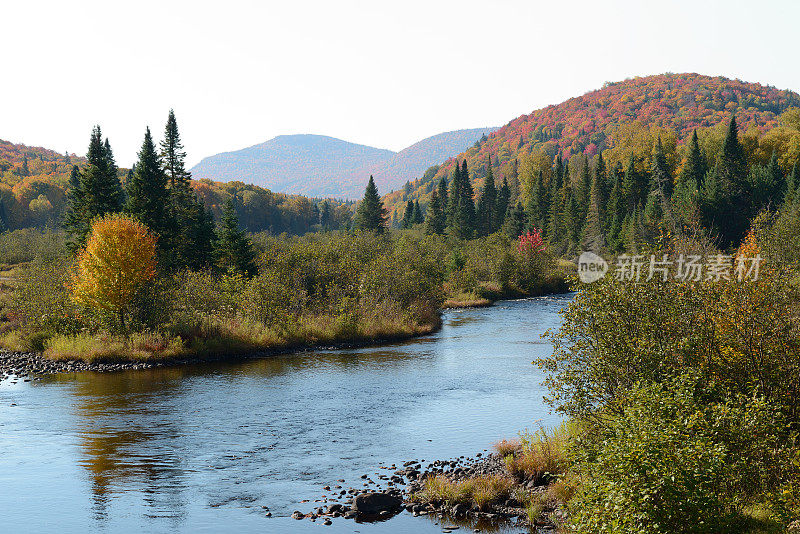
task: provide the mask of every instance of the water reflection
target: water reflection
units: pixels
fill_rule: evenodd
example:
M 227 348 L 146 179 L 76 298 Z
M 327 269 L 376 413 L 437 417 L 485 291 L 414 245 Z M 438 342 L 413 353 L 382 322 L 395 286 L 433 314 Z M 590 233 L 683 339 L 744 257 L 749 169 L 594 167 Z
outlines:
M 556 421 L 542 404 L 541 376 L 530 362 L 538 352 L 550 350 L 538 340 L 541 333 L 558 323 L 558 312 L 567 299 L 506 302 L 502 307 L 448 312 L 442 331 L 426 338 L 379 348 L 319 352 L 246 361 L 107 374 L 81 373 L 51 377 L 22 389 L 29 403 L 40 402 L 43 408 L 20 417 L 0 411 L 0 425 L 11 422 L 15 443 L 37 440 L 43 454 L 53 455 L 60 466 L 48 488 L 21 484 L 11 521 L 30 521 L 30 511 L 68 495 L 71 506 L 46 506 L 64 519 L 60 531 L 195 531 L 199 526 L 222 531 L 234 523 L 241 531 L 266 530 L 292 532 L 300 525 L 277 528 L 266 525 L 262 507 L 267 505 L 275 516 L 288 516 L 295 509 L 307 510 L 323 492 L 322 487 L 344 477 L 355 487 L 361 487 L 360 474 L 375 471 L 379 462 L 399 462 L 412 458 L 445 458 L 478 452 L 499 438 L 511 436 L 536 420 Z M 34 480 L 46 471 L 20 454 L 16 445 L 7 461 L 16 459 L 14 480 Z M 423 519 L 411 524 L 399 519 L 363 528 L 383 532 L 438 531 Z M 56 447 L 48 444 L 48 435 L 66 442 Z M 75 478 L 70 466 L 78 466 L 84 476 Z M 0 435 L 0 445 L 10 444 L 9 437 Z M 49 406 L 70 407 L 57 411 Z

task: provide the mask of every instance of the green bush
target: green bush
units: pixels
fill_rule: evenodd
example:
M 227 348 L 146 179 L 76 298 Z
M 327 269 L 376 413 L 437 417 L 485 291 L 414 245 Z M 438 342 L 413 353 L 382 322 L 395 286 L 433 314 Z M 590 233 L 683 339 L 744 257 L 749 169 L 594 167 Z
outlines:
M 581 483 L 569 506 L 572 527 L 579 532 L 647 534 L 704 533 L 729 533 L 739 509 L 768 484 L 783 458 L 780 434 L 782 419 L 779 411 L 759 398 L 726 397 L 717 385 L 703 381 L 697 374 L 689 373 L 661 384 L 640 384 L 633 387 L 620 414 L 608 419 L 598 434 L 587 436 L 574 451 L 574 469 L 578 472 Z

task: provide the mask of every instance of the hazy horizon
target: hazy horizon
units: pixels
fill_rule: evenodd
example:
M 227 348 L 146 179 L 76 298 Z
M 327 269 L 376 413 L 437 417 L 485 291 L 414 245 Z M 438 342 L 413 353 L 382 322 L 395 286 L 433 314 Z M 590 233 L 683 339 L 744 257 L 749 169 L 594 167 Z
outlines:
M 505 0 L 494 2 L 327 2 L 261 3 L 237 0 L 224 4 L 173 2 L 166 5 L 147 0 L 131 6 L 88 1 L 71 5 L 42 0 L 5 6 L 11 24 L 0 33 L 0 44 L 16 53 L 7 55 L 1 139 L 83 155 L 92 125 L 100 124 L 112 145 L 119 165 L 128 167 L 135 159 L 146 125 L 160 138 L 169 108 L 175 108 L 190 166 L 207 156 L 258 144 L 279 135 L 310 133 L 396 151 L 432 135 L 448 131 L 503 124 L 524 113 L 600 88 L 605 82 L 666 72 L 688 72 L 742 79 L 800 92 L 800 72 L 793 68 L 797 47 L 792 45 L 800 4 L 777 0 L 753 6 L 750 2 L 677 2 L 663 9 L 630 1 L 540 3 Z

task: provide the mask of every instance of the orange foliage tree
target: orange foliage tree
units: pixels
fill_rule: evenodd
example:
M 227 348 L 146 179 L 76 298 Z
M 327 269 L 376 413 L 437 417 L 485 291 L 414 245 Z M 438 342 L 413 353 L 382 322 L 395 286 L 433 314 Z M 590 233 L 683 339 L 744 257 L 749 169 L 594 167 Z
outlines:
M 115 316 L 123 330 L 125 329 L 125 317 L 134 298 L 155 275 L 156 263 L 156 239 L 145 225 L 130 217 L 122 214 L 110 214 L 95 221 L 86 245 L 81 251 L 78 258 L 78 267 L 74 277 L 73 296 L 76 302 L 94 309 L 111 313 Z

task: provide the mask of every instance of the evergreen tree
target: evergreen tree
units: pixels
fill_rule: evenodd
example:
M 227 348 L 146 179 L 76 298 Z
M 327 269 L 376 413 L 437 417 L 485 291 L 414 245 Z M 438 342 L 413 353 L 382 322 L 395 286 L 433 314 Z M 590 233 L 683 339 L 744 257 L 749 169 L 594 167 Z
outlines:
M 424 218 L 418 200 L 414 200 L 414 207 L 412 220 L 412 224 L 420 224 L 424 222 Z
M 320 225 L 322 230 L 325 231 L 331 230 L 332 216 L 329 200 L 325 200 L 322 205 L 322 208 L 320 214 Z
M 590 188 L 586 218 L 583 231 L 583 237 L 582 241 L 585 250 L 591 250 L 597 252 L 601 250 L 605 247 L 603 211 L 602 208 L 601 188 L 599 176 L 595 173 L 592 179 Z
M 80 176 L 79 187 L 73 188 L 76 193 L 70 201 L 69 210 L 71 214 L 66 222 L 67 230 L 71 233 L 70 246 L 73 250 L 83 245 L 90 227 L 91 221 L 106 214 L 121 211 L 124 195 L 117 173 L 117 169 L 108 139 L 103 143 L 101 130 L 99 126 L 95 126 L 92 131 L 89 148 L 87 154 L 87 164 Z
M 413 219 L 414 203 L 412 200 L 408 200 L 406 206 L 402 220 L 401 224 L 401 228 L 406 229 L 410 228 L 413 224 Z
M 76 249 L 79 245 L 78 241 L 74 238 L 78 236 L 85 236 L 88 232 L 89 221 L 85 213 L 86 207 L 81 174 L 77 165 L 73 165 L 70 176 L 67 194 L 67 207 L 65 213 L 63 226 L 66 230 L 73 238 L 68 245 L 70 249 Z
M 487 171 L 481 196 L 478 205 L 477 213 L 478 227 L 478 234 L 484 236 L 493 233 L 497 228 L 495 227 L 497 202 L 497 194 L 491 164 L 489 160 Z
M 496 206 L 494 212 L 495 215 L 494 228 L 499 230 L 503 225 L 506 218 L 510 202 L 510 196 L 511 194 L 509 185 L 507 180 L 504 176 L 503 183 L 498 192 Z
M 23 155 L 23 161 L 21 166 L 20 175 L 23 176 L 29 176 L 30 174 L 27 155 Z
M 446 223 L 446 218 L 440 194 L 438 190 L 434 189 L 432 193 L 431 198 L 426 214 L 426 221 L 425 233 L 429 235 L 439 235 L 445 233 Z M 439 190 L 441 190 L 441 181 Z
M 510 209 L 503 226 L 504 233 L 510 238 L 515 239 L 524 233 L 527 224 L 525 212 L 521 202 L 517 202 L 515 206 Z
M 623 195 L 626 200 L 627 210 L 630 211 L 643 204 L 648 192 L 647 181 L 647 177 L 637 171 L 635 167 L 635 160 L 633 155 L 631 155 L 624 175 L 622 189 L 623 187 Z
M 654 147 L 651 168 L 651 190 L 659 192 L 660 196 L 664 199 L 668 199 L 672 196 L 673 188 L 673 183 L 663 149 L 660 135 Z
M 164 133 L 164 137 L 160 144 L 160 159 L 163 171 L 168 181 L 168 192 L 165 215 L 165 227 L 162 233 L 163 247 L 169 251 L 169 257 L 166 263 L 174 267 L 188 266 L 195 268 L 208 264 L 211 259 L 207 251 L 211 250 L 211 240 L 213 236 L 208 229 L 210 215 L 195 194 L 191 187 L 191 174 L 186 170 L 185 161 L 186 154 L 182 144 L 174 111 L 170 110 Z
M 798 169 L 798 161 L 796 161 L 791 172 L 787 177 L 787 181 L 786 192 L 784 196 L 784 204 L 790 206 L 796 203 L 798 199 L 798 186 L 800 186 L 800 169 Z
M 473 235 L 475 228 L 475 211 L 473 195 L 473 190 L 469 178 L 466 160 L 463 163 L 460 168 L 457 162 L 450 188 L 448 207 L 448 226 L 451 232 L 457 237 L 463 239 L 470 239 Z
M 727 248 L 738 243 L 744 236 L 753 215 L 747 172 L 747 162 L 744 150 L 738 138 L 738 133 L 735 116 L 732 116 L 716 169 L 716 176 L 714 210 L 710 215 L 719 234 L 721 247 Z
M 354 218 L 354 228 L 367 231 L 373 231 L 381 233 L 385 230 L 385 225 L 387 219 L 382 200 L 381 200 L 372 175 L 370 175 L 363 200 L 359 205 Z
M 217 229 L 217 236 L 215 241 L 214 254 L 217 260 L 217 264 L 224 269 L 240 273 L 247 276 L 255 276 L 258 271 L 255 261 L 255 254 L 252 244 L 240 227 L 234 207 L 233 199 L 229 198 L 224 205 L 219 227 Z
M 695 129 L 689 144 L 686 160 L 680 175 L 678 183 L 690 183 L 696 191 L 701 189 L 703 180 L 708 170 L 706 159 L 700 148 L 696 131 Z
M 442 176 L 438 184 L 438 195 L 443 212 L 447 217 L 447 212 L 449 204 L 448 189 L 448 185 L 446 177 Z
M 126 211 L 137 218 L 159 237 L 163 237 L 167 228 L 167 202 L 168 198 L 167 177 L 161 167 L 149 128 L 147 128 L 132 178 L 128 185 Z M 161 250 L 168 250 L 169 243 L 165 240 L 158 243 Z

